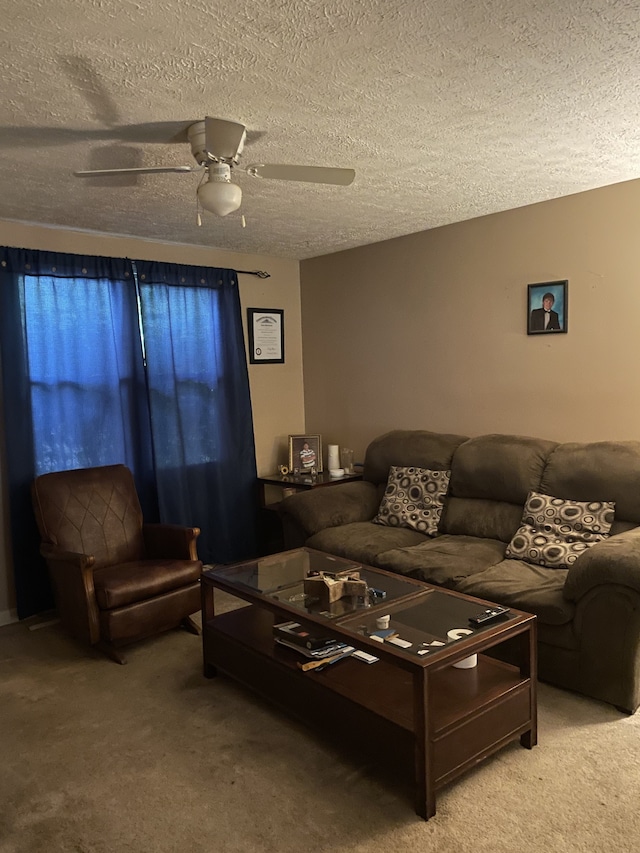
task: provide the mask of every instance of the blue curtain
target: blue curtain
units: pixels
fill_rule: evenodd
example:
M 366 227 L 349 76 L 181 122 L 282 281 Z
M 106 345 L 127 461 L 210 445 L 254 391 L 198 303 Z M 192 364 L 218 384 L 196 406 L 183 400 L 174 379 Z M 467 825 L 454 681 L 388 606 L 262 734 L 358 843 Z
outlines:
M 256 555 L 254 506 L 256 473 L 253 426 L 237 276 L 235 271 L 136 261 L 138 276 L 159 504 L 161 519 L 201 527 L 197 553 L 206 562 L 228 562 Z
M 145 376 L 137 317 L 137 301 L 131 264 L 126 261 L 15 249 L 3 249 L 0 264 L 0 339 L 10 515 L 18 612 L 20 619 L 54 606 L 45 567 L 39 556 L 39 539 L 31 510 L 30 485 L 35 476 L 49 471 L 125 462 L 133 471 L 144 512 L 151 518 L 157 518 Z
M 47 471 L 124 462 L 133 471 L 145 518 L 201 526 L 199 553 L 206 562 L 226 562 L 254 554 L 253 491 L 255 468 L 252 423 L 236 275 L 228 271 L 139 263 L 140 292 L 136 289 L 135 266 L 131 261 L 4 248 L 0 254 L 0 342 L 8 488 L 18 612 L 20 619 L 54 606 L 44 563 L 39 556 L 39 540 L 30 503 L 30 486 L 34 476 Z M 139 303 L 142 307 L 145 325 L 141 333 Z

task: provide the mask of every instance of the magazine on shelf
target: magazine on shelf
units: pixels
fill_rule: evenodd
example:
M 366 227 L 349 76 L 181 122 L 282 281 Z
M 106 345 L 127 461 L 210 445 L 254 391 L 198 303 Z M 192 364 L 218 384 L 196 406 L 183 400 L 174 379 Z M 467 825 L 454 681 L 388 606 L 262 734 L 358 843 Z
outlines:
M 329 658 L 334 656 L 347 648 L 347 644 L 339 641 L 335 641 L 331 644 L 320 649 L 313 650 L 287 640 L 276 635 L 274 639 L 276 643 L 285 647 L 293 650 L 307 658 L 313 660 L 321 660 L 325 658 Z
M 335 638 L 328 636 L 321 636 L 313 635 L 299 623 L 292 621 L 273 625 L 274 636 L 287 640 L 289 642 L 308 649 L 321 649 L 326 647 L 335 643 Z

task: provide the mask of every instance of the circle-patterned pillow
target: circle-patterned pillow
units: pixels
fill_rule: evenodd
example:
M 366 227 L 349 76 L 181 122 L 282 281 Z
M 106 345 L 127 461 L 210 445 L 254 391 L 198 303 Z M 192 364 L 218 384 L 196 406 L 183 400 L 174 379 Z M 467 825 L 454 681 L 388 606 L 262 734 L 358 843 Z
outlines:
M 527 498 L 520 526 L 506 549 L 505 556 L 552 568 L 569 568 L 585 550 L 608 536 L 615 514 L 615 503 L 606 501 L 570 501 L 530 491 Z
M 416 467 L 391 466 L 389 473 L 386 489 L 374 522 L 386 526 L 412 528 L 426 535 L 434 536 L 437 532 L 451 475 L 451 471 L 425 469 Z

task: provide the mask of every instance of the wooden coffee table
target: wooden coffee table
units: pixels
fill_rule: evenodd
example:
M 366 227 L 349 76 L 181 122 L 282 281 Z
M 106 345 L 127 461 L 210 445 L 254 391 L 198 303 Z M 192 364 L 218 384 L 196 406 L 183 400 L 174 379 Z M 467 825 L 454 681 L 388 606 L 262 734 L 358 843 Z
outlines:
M 454 642 L 446 640 L 451 629 L 470 628 L 469 618 L 490 606 L 487 602 L 309 549 L 303 548 L 237 564 L 210 568 L 202 574 L 202 606 L 204 675 L 213 678 L 219 669 L 302 719 L 310 721 L 312 708 L 326 723 L 351 722 L 375 746 L 396 736 L 410 740 L 415 768 L 416 813 L 425 819 L 435 815 L 435 791 L 515 739 L 529 749 L 537 743 L 536 694 L 536 617 L 516 610 Z M 298 666 L 300 654 L 273 642 L 273 624 L 289 620 L 300 622 L 313 633 L 333 636 L 380 659 L 371 665 L 349 657 L 319 672 L 302 672 Z M 385 593 L 383 601 L 369 595 L 339 601 L 324 609 L 303 592 L 303 578 L 312 570 L 340 572 L 355 569 L 370 587 Z M 406 649 L 370 638 L 380 615 L 390 615 L 390 627 L 411 645 Z M 218 589 L 249 602 L 251 606 L 215 615 L 213 590 Z M 455 666 L 477 654 L 477 666 L 468 669 Z M 495 655 L 516 661 L 508 664 Z

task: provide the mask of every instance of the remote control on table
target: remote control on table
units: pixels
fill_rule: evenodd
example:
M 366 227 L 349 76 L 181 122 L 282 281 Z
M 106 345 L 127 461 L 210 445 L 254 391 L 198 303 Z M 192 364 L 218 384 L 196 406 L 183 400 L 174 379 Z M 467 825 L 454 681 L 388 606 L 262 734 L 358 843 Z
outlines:
M 496 605 L 481 612 L 472 617 L 469 618 L 469 623 L 477 627 L 482 626 L 497 619 L 502 616 L 510 612 L 510 608 Z

